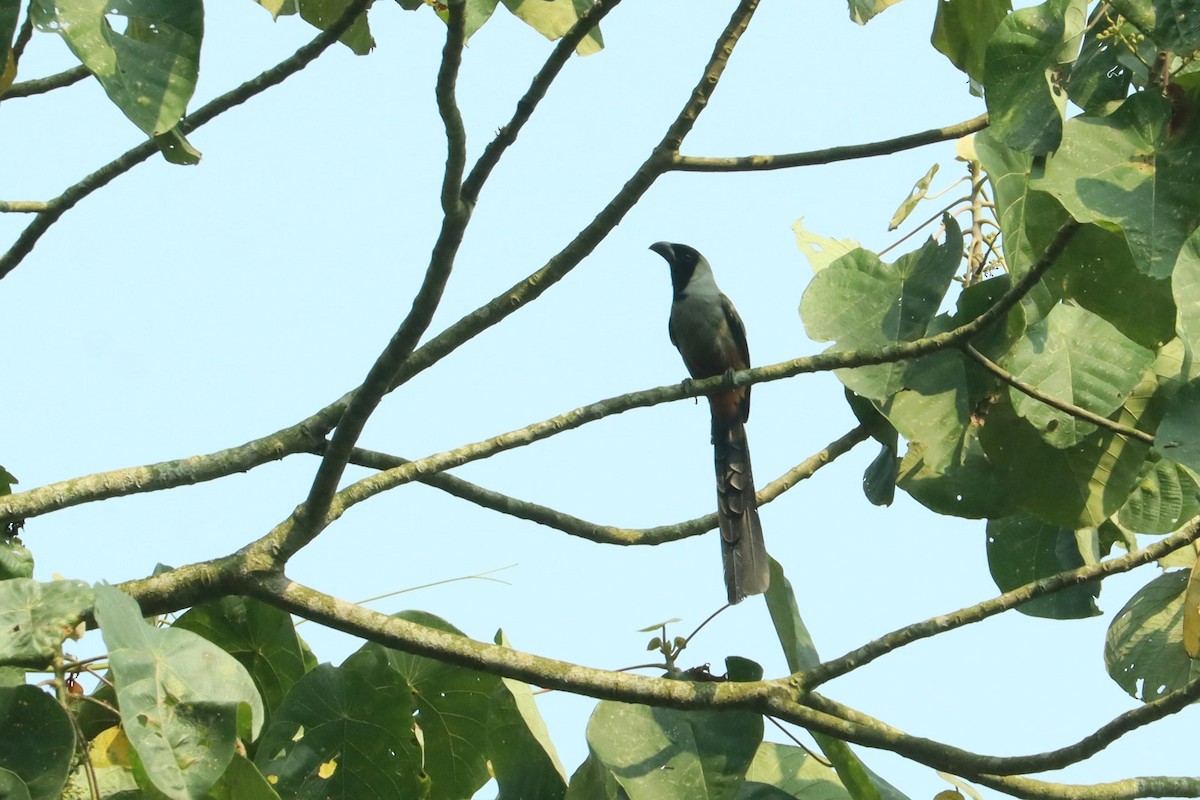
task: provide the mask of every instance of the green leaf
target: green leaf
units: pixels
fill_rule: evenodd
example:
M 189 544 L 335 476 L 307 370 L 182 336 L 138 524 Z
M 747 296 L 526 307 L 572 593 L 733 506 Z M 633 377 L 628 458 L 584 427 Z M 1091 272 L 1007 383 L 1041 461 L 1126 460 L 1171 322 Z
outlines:
M 499 787 L 498 800 L 519 800 L 526 798 L 557 800 L 564 797 L 567 786 L 567 777 L 528 685 L 508 678 L 501 678 L 494 694 L 487 726 L 489 737 L 489 758 Z M 497 632 L 496 643 L 506 647 L 510 646 L 502 632 Z
M 298 10 L 302 19 L 320 30 L 326 30 L 338 20 L 352 0 L 298 0 Z M 340 42 L 348 47 L 357 55 L 367 55 L 376 45 L 369 28 L 365 10 L 339 38 Z
M 901 0 L 848 0 L 849 4 L 850 18 L 857 24 L 864 25 L 874 17 Z
M 1049 525 L 1028 514 L 1019 514 L 987 522 L 987 552 L 990 571 L 998 589 L 1006 592 L 1066 570 L 1075 569 L 1084 565 L 1074 531 Z M 1093 581 L 1070 587 L 1016 606 L 1019 611 L 1032 616 L 1056 619 L 1075 619 L 1095 616 L 1101 613 L 1095 602 L 1100 590 L 1100 581 Z
M 763 721 L 761 715 L 742 711 L 718 712 L 690 712 L 605 701 L 596 706 L 587 726 L 587 739 L 590 751 L 611 773 L 632 800 L 689 800 L 700 797 L 716 800 L 735 798 L 744 775 L 762 739 Z
M 464 27 L 465 37 L 464 41 L 469 41 L 470 37 L 476 32 L 489 20 L 498 4 L 499 0 L 466 0 Z M 428 5 L 432 6 L 443 21 L 449 21 L 449 6 L 439 0 L 428 0 Z
M 227 597 L 194 607 L 178 618 L 172 628 L 196 633 L 231 655 L 244 667 L 252 679 L 267 709 L 272 710 L 278 707 L 289 690 L 307 672 L 301 642 L 289 614 L 252 598 Z
M 11 493 L 11 487 L 19 482 L 13 475 L 0 465 L 0 495 L 6 495 Z
M 263 774 L 256 768 L 254 764 L 242 755 L 235 754 L 226 771 L 207 796 L 206 800 L 279 800 L 279 796 Z
M 1061 296 L 1071 300 L 1109 322 L 1122 334 L 1142 346 L 1155 349 L 1176 336 L 1176 306 L 1172 294 L 1172 284 L 1178 280 L 1178 273 L 1170 281 L 1148 277 L 1137 269 L 1124 237 L 1094 224 L 1081 226 L 1055 264 L 1050 277 L 1058 281 Z
M 203 5 L 201 0 L 34 0 L 31 9 L 34 21 L 40 29 L 59 33 L 76 56 L 96 77 L 110 98 L 132 122 L 150 136 L 162 134 L 174 128 L 185 113 L 196 84 L 203 27 Z M 114 26 L 115 17 L 124 17 L 124 31 L 118 31 Z
M 192 146 L 177 126 L 169 131 L 154 137 L 155 143 L 166 160 L 170 163 L 183 166 L 194 166 L 201 161 L 202 153 Z
M 0 796 L 7 800 L 30 800 L 31 796 L 28 788 L 16 773 L 6 769 L 0 768 Z
M 904 255 L 894 264 L 885 264 L 869 251 L 857 250 L 840 258 L 815 275 L 803 295 L 800 310 L 807 333 L 816 341 L 836 340 L 833 350 L 871 349 L 898 342 L 912 341 L 925 335 L 961 260 L 962 248 L 961 232 L 953 218 L 946 217 L 945 241 L 941 245 L 931 239 L 917 251 Z M 883 400 L 904 388 L 908 364 L 903 361 L 838 371 L 838 377 L 850 390 L 873 400 Z
M 864 494 L 873 505 L 888 506 L 893 502 L 899 463 L 898 450 L 899 434 L 893 425 L 878 410 L 870 401 L 855 394 L 847 389 L 845 393 L 847 401 L 856 417 L 876 441 L 881 443 L 880 452 L 864 472 L 863 483 Z
M 146 623 L 135 600 L 109 585 L 96 586 L 95 614 L 107 646 L 123 727 L 153 786 L 173 800 L 202 797 L 227 770 L 238 738 L 255 739 L 263 720 L 262 702 L 249 675 L 235 659 L 191 631 L 155 627 Z
M 612 772 L 608 770 L 596 755 L 592 752 L 572 775 L 564 800 L 628 800 L 628 796 L 617 781 Z
M 1029 154 L 1006 146 L 988 129 L 974 136 L 975 150 L 993 186 L 999 219 L 1003 231 L 1002 244 L 1006 266 L 1014 276 L 1022 276 L 1035 264 L 1060 227 L 1070 218 L 1056 199 L 1032 186 L 1030 177 L 1035 159 Z M 1040 318 L 1059 299 L 1044 277 L 1020 303 L 1030 322 Z
M 324 800 L 328 797 L 354 798 L 367 797 L 425 798 L 429 790 L 429 778 L 422 770 L 423 751 L 414 729 L 414 701 L 408 685 L 384 665 L 360 658 L 352 669 L 323 664 L 306 673 L 293 687 L 276 713 L 258 746 L 255 763 L 281 796 L 301 800 Z
M 965 365 L 957 352 L 943 351 L 917 360 L 911 364 L 907 381 L 909 387 L 896 393 L 882 405 L 882 412 L 908 442 L 921 445 L 923 459 L 930 470 L 942 472 L 959 459 L 967 426 L 970 422 L 970 403 Z
M 954 462 L 939 471 L 931 469 L 923 458 L 924 449 L 923 445 L 910 445 L 900 465 L 897 485 L 925 507 L 937 513 L 972 519 L 994 518 L 1013 513 L 1016 509 L 1015 501 L 1007 488 L 999 482 L 978 440 L 980 426 L 973 423 L 963 431 L 962 443 Z
M 92 588 L 80 581 L 55 581 L 48 583 L 39 583 L 29 579 L 19 578 L 0 581 L 0 629 L 6 633 L 0 639 L 0 665 L 14 665 L 38 670 L 48 666 L 66 638 L 73 635 L 75 628 L 93 604 Z
M 1200 379 L 1193 379 L 1177 392 L 1171 400 L 1156 433 L 1154 445 L 1155 452 L 1165 458 L 1194 470 L 1200 470 Z
M 1048 316 L 1032 326 L 1001 363 L 1014 377 L 1053 398 L 1106 417 L 1122 406 L 1154 360 L 1154 353 L 1128 339 L 1105 320 L 1079 307 L 1063 304 L 1055 307 Z M 1016 412 L 1034 426 L 1045 441 L 1057 448 L 1072 447 L 1096 432 L 1096 426 L 1050 406 L 1010 386 L 1010 399 Z
M 804 218 L 800 217 L 792 226 L 798 248 L 808 261 L 813 272 L 817 273 L 841 257 L 861 248 L 854 240 L 825 237 L 807 230 L 803 225 Z
M 1179 333 L 1192 353 L 1200 353 L 1200 228 L 1188 236 L 1181 248 L 1170 282 L 1177 313 Z
M 1085 110 L 1101 114 L 1110 112 L 1129 95 L 1133 71 L 1123 63 L 1122 56 L 1129 52 L 1123 38 L 1109 34 L 1115 23 L 1107 6 L 1097 9 L 1098 18 L 1090 21 L 1079 57 L 1072 69 L 1067 88 L 1069 99 Z
M 57 800 L 69 775 L 75 748 L 75 735 L 69 718 L 64 710 L 52 696 L 33 685 L 0 688 L 0 730 L 6 733 L 0 736 L 0 768 L 12 772 L 23 784 L 31 800 Z
M 1056 149 L 1062 136 L 1067 97 L 1064 87 L 1068 65 L 1076 58 L 1086 21 L 1086 2 L 1082 0 L 1048 0 L 1044 4 L 1015 11 L 1000 22 L 986 49 L 986 98 L 989 114 L 991 135 L 1008 147 L 1034 155 L 1042 155 Z
M 550 40 L 557 40 L 570 30 L 577 20 L 593 6 L 591 0 L 503 0 L 506 8 L 525 23 Z M 594 27 L 575 49 L 579 55 L 587 55 L 597 52 L 603 48 L 603 40 L 598 27 Z
M 787 798 L 805 798 L 809 800 L 850 800 L 851 795 L 842 785 L 835 771 L 799 747 L 768 742 L 763 742 L 759 747 L 746 774 L 746 780 L 737 796 L 737 800 L 783 800 Z
M 21 3 L 17 0 L 0 0 L 0 65 L 4 65 L 8 61 L 21 9 Z
M 16 578 L 31 578 L 33 574 L 34 560 L 31 552 L 22 542 L 20 538 L 15 536 L 7 537 L 0 535 L 0 581 Z
M 980 431 L 980 441 L 999 481 L 1021 507 L 1049 523 L 1072 530 L 1098 526 L 1121 507 L 1136 484 L 1138 473 L 1147 454 L 1148 446 L 1104 429 L 1070 448 L 1056 448 L 1046 443 L 1036 429 L 1015 413 L 1005 397 L 987 409 L 986 419 Z M 1157 384 L 1149 374 L 1114 418 L 1121 424 L 1144 429 L 1153 424 L 1148 408 Z
M 424 734 L 424 769 L 430 780 L 430 797 L 446 799 L 471 796 L 488 781 L 488 722 L 493 697 L 499 689 L 498 677 L 368 643 L 346 660 L 342 669 L 353 669 L 368 663 L 371 674 L 392 673 L 387 681 L 406 682 L 416 703 L 416 712 L 412 719 Z M 406 611 L 395 616 L 429 627 L 462 636 L 462 632 L 442 619 L 420 611 Z
M 1105 649 L 1105 664 L 1110 677 L 1130 695 L 1145 702 L 1150 702 L 1175 689 L 1180 688 L 1200 673 L 1196 661 L 1188 657 L 1184 649 L 1182 627 L 1184 593 L 1188 578 L 1188 570 L 1178 570 L 1160 575 L 1138 591 L 1112 621 L 1107 634 Z
M 931 39 L 933 46 L 973 80 L 983 82 L 987 44 L 1000 24 L 1008 15 L 1011 10 L 1011 0 L 940 0 Z
M 812 668 L 821 662 L 812 639 L 800 615 L 798 606 L 791 585 L 778 562 L 770 558 L 770 580 L 765 599 L 776 634 L 784 653 L 789 669 L 793 673 Z
M 1151 37 L 1160 49 L 1183 54 L 1200 49 L 1200 10 L 1190 3 L 1177 0 L 1154 0 L 1155 16 L 1155 27 Z
M 1195 155 L 1200 143 L 1200 126 L 1185 126 L 1175 135 L 1166 134 L 1171 113 L 1171 105 L 1158 94 L 1145 91 L 1127 99 L 1116 112 L 1106 117 L 1081 116 L 1067 122 L 1060 150 L 1047 163 L 1045 174 L 1031 183 L 1032 187 L 1052 193 L 1076 220 L 1118 227 L 1124 234 L 1138 270 L 1157 279 L 1170 275 L 1186 239 L 1200 224 L 1200 196 L 1193 189 L 1200 180 L 1200 159 Z
M 938 170 L 940 165 L 935 162 L 916 183 L 909 194 L 897 209 L 889 223 L 888 230 L 893 231 L 903 222 L 926 196 L 930 185 Z
M 1143 465 L 1137 485 L 1119 512 L 1119 520 L 1122 525 L 1135 532 L 1150 534 L 1165 534 L 1177 530 L 1188 520 L 1200 513 L 1200 500 L 1197 496 L 1198 486 L 1185 469 L 1170 461 L 1164 460 L 1153 455 Z

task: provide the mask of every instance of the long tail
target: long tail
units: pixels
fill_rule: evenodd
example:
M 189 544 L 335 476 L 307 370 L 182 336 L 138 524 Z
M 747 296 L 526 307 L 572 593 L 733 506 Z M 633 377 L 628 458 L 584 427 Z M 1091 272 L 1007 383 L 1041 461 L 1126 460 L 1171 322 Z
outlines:
M 746 434 L 743 423 L 739 420 L 727 425 L 714 425 L 713 438 L 718 496 L 718 515 L 722 541 L 722 554 L 728 599 L 731 604 L 740 602 L 745 596 L 766 592 L 769 582 L 769 565 L 760 522 Z

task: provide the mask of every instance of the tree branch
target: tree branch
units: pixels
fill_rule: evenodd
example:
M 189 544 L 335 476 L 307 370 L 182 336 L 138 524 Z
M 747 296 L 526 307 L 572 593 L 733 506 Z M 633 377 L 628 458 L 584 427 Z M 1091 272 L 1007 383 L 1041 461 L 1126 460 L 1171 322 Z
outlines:
M 0 213 L 41 213 L 49 210 L 52 208 L 51 204 L 44 201 L 0 201 Z
M 484 184 L 508 147 L 515 143 L 519 133 L 579 44 L 621 0 L 597 0 L 558 42 L 544 65 L 535 76 L 529 88 L 517 104 L 513 116 L 507 124 L 502 127 L 480 156 L 464 183 L 462 192 L 464 201 L 470 204 L 475 203 Z
M 1067 414 L 1123 436 L 1153 445 L 1155 437 L 1151 434 L 1119 423 L 1075 405 L 1046 394 L 1034 386 L 1019 379 L 999 365 L 989 359 L 968 343 L 962 349 L 970 357 L 998 379 L 1030 397 Z
M 613 198 L 571 241 L 541 268 L 447 328 L 413 353 L 392 385 L 394 389 L 440 360 L 465 343 L 539 297 L 576 267 L 609 234 L 650 187 L 669 167 L 670 161 L 719 82 L 731 55 L 758 6 L 758 0 L 741 0 L 716 44 L 703 73 L 687 102 L 660 142 Z
M 180 122 L 180 130 L 186 134 L 200 127 L 221 114 L 274 86 L 303 69 L 334 43 L 371 4 L 374 0 L 352 0 L 335 22 L 288 58 L 245 83 L 206 104 Z M 160 151 L 154 140 L 146 140 L 65 190 L 55 198 L 47 202 L 47 208 L 39 213 L 4 254 L 0 256 L 0 279 L 6 277 L 32 250 L 43 234 L 65 213 L 86 197 Z
M 1027 778 L 980 775 L 972 775 L 969 780 L 1025 800 L 1133 800 L 1146 797 L 1200 797 L 1200 778 L 1159 776 L 1136 777 L 1113 782 L 1088 785 L 1077 785 L 1046 782 Z
M 310 452 L 333 427 L 340 412 L 340 407 L 330 406 L 302 422 L 250 442 L 213 453 L 94 474 L 50 484 L 30 490 L 0 497 L 0 524 L 31 518 L 62 509 L 100 500 L 168 489 L 204 482 L 246 471 L 293 454 Z
M 463 201 L 461 191 L 466 159 L 466 132 L 456 100 L 456 87 L 465 39 L 466 0 L 450 0 L 446 39 L 436 85 L 437 106 L 445 129 L 447 156 L 441 191 L 443 220 L 423 281 L 414 298 L 411 309 L 369 371 L 362 385 L 353 392 L 318 468 L 306 499 L 292 514 L 286 527 L 276 529 L 281 535 L 271 538 L 269 546 L 273 558 L 280 566 L 324 529 L 319 520 L 326 516 L 353 449 L 367 421 L 387 391 L 397 371 L 409 356 L 430 324 L 442 297 L 470 218 L 471 207 Z
M 952 125 L 872 143 L 832 147 L 818 150 L 786 154 L 731 157 L 703 157 L 676 155 L 669 168 L 676 171 L 705 172 L 729 172 L 762 171 L 828 164 L 842 161 L 886 155 L 943 141 L 957 139 L 988 127 L 988 117 L 986 113 L 969 120 Z
M 1130 570 L 1158 559 L 1200 538 L 1200 521 L 1194 521 L 1189 527 L 1148 546 L 1111 560 L 1067 571 L 1036 581 L 983 602 L 951 613 L 935 617 L 898 629 L 837 658 L 794 676 L 803 690 L 809 690 L 867 664 L 885 654 L 916 641 L 982 620 L 1008 610 L 1028 601 L 1069 587 Z
M 82 64 L 59 73 L 41 78 L 16 83 L 0 94 L 0 101 L 6 101 L 10 99 L 36 95 L 72 85 L 83 80 L 91 75 L 90 71 Z
M 444 472 L 420 476 L 419 482 L 438 488 L 452 495 L 489 509 L 547 526 L 597 543 L 619 545 L 654 545 L 683 539 L 710 531 L 717 526 L 717 515 L 713 513 L 672 525 L 635 529 L 601 525 L 547 507 L 508 496 L 482 487 Z M 832 442 L 821 451 L 809 457 L 758 491 L 757 495 L 759 507 L 769 503 L 800 482 L 812 476 L 820 468 L 845 453 L 870 436 L 861 424 Z M 382 471 L 408 465 L 414 462 L 396 456 L 355 448 L 349 463 Z

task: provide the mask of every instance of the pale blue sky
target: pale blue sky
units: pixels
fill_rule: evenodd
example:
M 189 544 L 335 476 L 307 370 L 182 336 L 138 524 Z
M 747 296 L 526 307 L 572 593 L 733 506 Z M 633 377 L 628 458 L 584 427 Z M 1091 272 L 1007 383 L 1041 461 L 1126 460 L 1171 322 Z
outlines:
M 379 49 L 362 59 L 338 47 L 292 79 L 191 135 L 205 160 L 192 169 L 151 160 L 70 211 L 0 287 L 9 323 L 1 462 L 28 488 L 87 473 L 219 450 L 292 424 L 356 385 L 409 306 L 436 231 L 443 139 L 431 92 L 445 29 L 433 14 L 379 2 L 371 18 Z M 810 229 L 879 249 L 895 240 L 886 223 L 914 181 L 940 160 L 939 186 L 958 174 L 951 143 L 883 159 L 756 175 L 667 174 L 591 257 L 546 295 L 386 399 L 360 444 L 412 458 L 494 435 L 605 397 L 678 381 L 686 374 L 666 335 L 670 276 L 648 244 L 662 239 L 689 243 L 705 253 L 744 319 L 756 365 L 821 350 L 805 337 L 796 310 L 810 273 L 789 228 L 802 215 Z M 655 548 L 604 548 L 410 484 L 355 508 L 291 563 L 292 577 L 349 600 L 515 563 L 502 584 L 474 581 L 427 589 L 379 604 L 380 611 L 425 608 L 483 640 L 503 626 L 515 647 L 562 659 L 611 668 L 645 661 L 643 626 L 677 616 L 684 635 L 724 601 L 715 534 Z M 640 163 L 684 102 L 733 3 L 626 0 L 604 23 L 606 51 L 571 63 L 484 190 L 432 334 L 537 269 L 598 211 Z M 903 2 L 863 28 L 848 21 L 843 5 L 765 1 L 683 152 L 699 156 L 783 152 L 874 140 L 965 120 L 984 110 L 960 73 L 928 45 L 933 3 Z M 1011 614 L 897 652 L 827 687 L 827 694 L 912 733 L 990 754 L 1024 754 L 1070 744 L 1135 703 L 1105 676 L 1101 658 L 1105 626 L 1132 591 L 1153 576 L 1148 568 L 1105 583 L 1102 619 L 1055 623 Z M 830 658 L 901 625 L 991 597 L 982 522 L 938 518 L 899 494 L 892 509 L 875 509 L 861 496 L 860 475 L 877 450 L 866 444 L 762 510 L 768 549 L 785 567 L 821 654 Z M 472 481 L 602 523 L 642 528 L 708 513 L 715 503 L 706 408 L 685 401 L 631 412 L 455 472 Z M 197 487 L 89 505 L 29 521 L 24 537 L 37 557 L 37 575 L 116 581 L 145 575 L 158 562 L 179 564 L 226 554 L 281 521 L 305 495 L 316 459 L 297 458 Z M 2 104 L 3 200 L 46 199 L 140 140 L 140 133 L 90 84 Z M 830 375 L 757 386 L 748 430 L 760 485 L 853 426 L 838 383 Z M 501 9 L 467 48 L 458 91 L 474 156 L 503 122 L 551 46 Z M 210 3 L 196 106 L 293 52 L 313 31 L 295 18 L 277 22 L 246 0 Z M 1089 782 L 1149 774 L 1186 774 L 1195 765 L 1179 716 L 1123 740 L 1062 779 Z M 740 654 L 763 663 L 769 677 L 787 672 L 763 603 L 753 597 L 708 626 L 683 659 L 689 665 Z M 594 701 L 555 693 L 540 701 L 568 771 L 586 754 L 583 726 Z M 860 749 L 868 764 L 915 798 L 946 788 L 930 769 Z M 25 79 L 70 65 L 65 45 L 39 33 L 23 63 Z M 308 624 L 301 629 L 320 659 L 338 663 L 357 643 Z M 28 220 L 10 214 L 0 220 L 6 243 Z

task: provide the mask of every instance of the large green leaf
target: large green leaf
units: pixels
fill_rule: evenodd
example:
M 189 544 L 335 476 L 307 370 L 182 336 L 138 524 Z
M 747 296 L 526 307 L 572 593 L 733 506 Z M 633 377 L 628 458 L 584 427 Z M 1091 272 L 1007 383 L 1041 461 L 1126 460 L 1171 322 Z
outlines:
M 1200 500 L 1197 496 L 1197 484 L 1185 469 L 1172 462 L 1153 455 L 1143 465 L 1137 485 L 1119 512 L 1119 522 L 1131 531 L 1150 534 L 1165 534 L 1175 531 L 1185 522 L 1200 513 Z
M 1109 628 L 1105 648 L 1105 664 L 1110 677 L 1134 698 L 1149 702 L 1172 690 L 1180 688 L 1200 673 L 1200 665 L 1188 656 L 1183 645 L 1183 616 L 1184 594 L 1189 574 L 1188 570 L 1178 570 L 1160 575 L 1138 591 L 1114 618 Z
M 298 8 L 301 18 L 320 30 L 326 30 L 340 18 L 349 4 L 351 0 L 298 0 Z M 369 28 L 366 12 L 363 12 L 338 39 L 358 55 L 367 55 L 376 45 Z
M 301 643 L 289 614 L 257 600 L 241 597 L 227 597 L 194 607 L 177 619 L 172 628 L 192 631 L 208 640 L 236 658 L 251 676 L 268 711 L 278 707 L 287 693 L 306 671 Z
M 493 698 L 499 689 L 498 677 L 368 643 L 345 661 L 343 670 L 365 669 L 372 675 L 385 676 L 388 683 L 402 683 L 408 686 L 415 704 L 415 713 L 411 718 L 422 732 L 425 751 L 424 770 L 430 781 L 429 796 L 437 800 L 471 796 L 488 781 L 488 723 Z M 429 627 L 463 636 L 458 629 L 436 616 L 419 611 L 405 611 L 396 616 Z
M 837 341 L 832 350 L 868 349 L 918 339 L 925 335 L 961 260 L 962 234 L 953 218 L 945 217 L 946 230 L 943 244 L 931 239 L 917 251 L 904 255 L 894 264 L 885 264 L 869 251 L 857 250 L 840 258 L 816 274 L 805 291 L 800 306 L 801 316 L 809 336 L 818 341 Z M 902 361 L 838 371 L 838 376 L 848 388 L 860 395 L 875 400 L 883 400 L 904 388 L 908 365 Z
M 1105 320 L 1078 306 L 1059 304 L 1043 319 L 1031 326 L 1001 363 L 1013 376 L 1048 396 L 1105 417 L 1116 411 L 1126 400 L 1154 359 L 1154 353 L 1127 338 Z M 1009 388 L 1010 399 L 1016 412 L 1036 428 L 1047 443 L 1059 448 L 1073 447 L 1096 431 L 1096 426 L 1050 406 L 1014 388 Z
M 184 114 L 195 87 L 199 69 L 200 46 L 203 35 L 203 0 L 34 0 L 31 9 L 39 29 L 59 33 L 76 56 L 97 78 L 110 98 L 130 120 L 149 135 L 155 136 L 173 129 Z M 111 20 L 115 17 L 125 17 L 124 31 L 118 31 Z
M 1011 11 L 1011 0 L 941 0 L 937 4 L 937 12 L 931 39 L 933 46 L 975 82 L 983 82 L 987 44 L 998 27 Z
M 692 712 L 603 701 L 595 709 L 587 726 L 587 739 L 590 750 L 611 773 L 632 800 L 691 800 L 700 796 L 711 800 L 734 800 L 762 738 L 764 721 L 760 715 L 749 712 Z
M 0 581 L 0 630 L 5 632 L 0 638 L 0 665 L 12 665 L 38 669 L 47 667 L 65 639 L 72 635 L 76 626 L 83 618 L 93 603 L 93 589 L 83 582 L 66 580 L 41 583 L 25 578 Z
M 1104 429 L 1072 447 L 1058 449 L 1046 443 L 1035 428 L 1016 414 L 1005 396 L 987 409 L 986 418 L 980 432 L 980 441 L 998 480 L 1021 507 L 1051 524 L 1072 530 L 1098 526 L 1121 507 L 1136 484 L 1139 471 L 1148 451 L 1148 445 Z M 1155 411 L 1151 406 L 1151 398 L 1158 386 L 1154 377 L 1148 373 L 1115 417 L 1117 423 L 1142 429 L 1153 426 Z
M 16 773 L 6 769 L 0 768 L 0 796 L 7 800 L 31 800 L 29 789 Z
M 1131 28 L 1125 21 L 1115 22 L 1109 7 L 1105 5 L 1093 13 L 1098 16 L 1089 22 L 1079 57 L 1071 71 L 1067 88 L 1071 101 L 1088 112 L 1107 113 L 1128 96 L 1133 72 L 1122 61 L 1122 55 L 1128 53 L 1126 42 L 1135 32 L 1129 29 L 1124 36 L 1112 36 L 1114 26 L 1124 25 Z
M 590 753 L 585 760 L 572 775 L 564 800 L 628 800 L 628 796 L 612 774 L 594 753 Z
M 1176 306 L 1172 294 L 1172 285 L 1177 279 L 1168 280 L 1151 278 L 1138 270 L 1123 236 L 1094 224 L 1080 226 L 1055 264 L 1049 278 L 1058 282 L 1061 296 L 1071 300 L 1109 322 L 1126 337 L 1145 347 L 1156 348 L 1176 335 Z
M 806 800 L 850 800 L 851 795 L 842 785 L 835 771 L 801 748 L 764 741 L 758 749 L 746 774 L 746 779 L 737 796 L 737 800 L 783 800 L 787 798 L 802 798 Z
M 1086 0 L 1048 0 L 1040 5 L 1016 11 L 1000 22 L 986 49 L 986 99 L 989 113 L 991 135 L 1009 147 L 1035 155 L 1051 152 L 1058 146 L 1062 133 L 1067 97 L 1064 86 L 1067 75 L 1067 67 L 1077 56 L 1086 22 Z
M 1080 116 L 1067 122 L 1060 150 L 1048 161 L 1044 175 L 1031 183 L 1031 187 L 1052 193 L 1077 220 L 1119 227 L 1123 231 L 1138 270 L 1154 278 L 1170 276 L 1185 240 L 1200 224 L 1200 195 L 1194 188 L 1200 181 L 1200 126 L 1184 126 L 1171 135 L 1167 134 L 1172 105 L 1156 93 L 1142 92 L 1127 99 L 1117 111 L 1106 117 Z
M 592 0 L 503 0 L 505 7 L 524 22 L 550 40 L 557 40 L 570 30 L 577 20 L 593 6 Z M 575 50 L 581 55 L 588 55 L 599 51 L 603 46 L 603 39 L 598 28 L 593 28 Z
M 0 769 L 10 771 L 23 782 L 31 800 L 57 800 L 69 775 L 75 748 L 75 734 L 70 720 L 65 711 L 51 695 L 34 686 L 0 687 Z
M 109 650 L 109 657 L 123 728 L 155 788 L 174 800 L 204 797 L 225 771 L 233 756 L 238 738 L 255 739 L 263 720 L 263 704 L 250 676 L 234 658 L 201 637 L 189 631 L 155 627 L 145 622 L 136 601 L 109 585 L 96 586 L 95 615 Z
M 1002 248 L 1008 270 L 1015 276 L 1023 276 L 1040 257 L 1058 229 L 1069 219 L 1069 215 L 1053 197 L 1032 187 L 1029 180 L 1035 159 L 1027 153 L 1010 148 L 1000 142 L 989 129 L 975 135 L 975 149 L 993 187 L 998 217 L 1003 231 Z M 1030 323 L 1048 311 L 1059 298 L 1055 285 L 1045 277 L 1020 302 Z
M 414 701 L 408 685 L 389 669 L 360 659 L 354 668 L 337 668 L 325 663 L 306 673 L 292 688 L 275 714 L 257 749 L 255 764 L 282 796 L 302 800 L 324 800 L 329 797 L 371 797 L 424 798 L 428 794 L 429 778 L 422 770 L 423 751 L 414 728 Z
M 1192 3 L 1179 0 L 1153 0 L 1155 23 L 1152 38 L 1160 49 L 1182 54 L 1200 49 L 1200 10 Z
M 0 536 L 0 582 L 16 578 L 28 579 L 33 577 L 34 561 L 32 553 L 17 536 Z
M 499 787 L 498 800 L 521 800 L 525 798 L 542 798 L 553 800 L 563 799 L 567 786 L 567 778 L 544 721 L 538 711 L 528 684 L 503 677 L 495 689 L 487 726 L 489 737 L 489 759 Z M 496 636 L 497 645 L 510 646 L 501 631 Z
M 1084 565 L 1074 531 L 1047 524 L 1029 514 L 1019 514 L 989 521 L 987 527 L 987 551 L 989 567 L 994 580 L 1001 591 L 1009 591 L 1043 578 Z M 1034 599 L 1017 607 L 1020 612 L 1033 616 L 1060 619 L 1085 618 L 1101 614 L 1094 600 L 1100 592 L 1100 581 L 1093 581 L 1085 584 L 1068 587 L 1053 594 Z
M 817 273 L 841 257 L 861 248 L 860 244 L 854 240 L 826 237 L 806 229 L 803 224 L 804 218 L 800 217 L 792 226 L 798 248 L 808 261 L 813 273 Z
M 1190 351 L 1194 353 L 1200 353 L 1200 228 L 1185 240 L 1180 250 L 1170 282 L 1177 311 L 1179 334 L 1187 344 Z
M 1200 379 L 1194 379 L 1179 390 L 1171 400 L 1156 433 L 1154 447 L 1155 451 L 1165 458 L 1194 470 L 1200 471 Z

